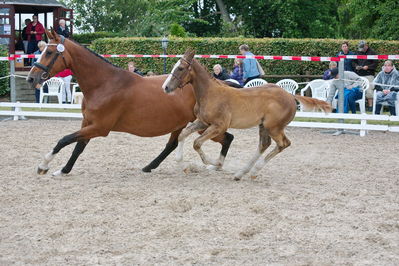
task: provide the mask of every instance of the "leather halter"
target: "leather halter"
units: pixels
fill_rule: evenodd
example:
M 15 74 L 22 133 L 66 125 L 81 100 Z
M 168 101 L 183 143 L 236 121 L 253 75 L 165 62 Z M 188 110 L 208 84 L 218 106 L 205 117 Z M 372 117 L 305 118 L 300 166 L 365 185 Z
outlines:
M 171 75 L 176 79 L 179 81 L 179 85 L 180 86 L 176 87 L 181 89 L 189 83 L 189 81 L 184 84 L 182 84 L 182 79 L 178 77 L 172 72 Z M 189 65 L 188 70 L 189 72 L 191 67 L 192 62 L 190 62 L 182 57 L 179 59 L 185 62 Z
M 48 79 L 50 75 L 50 72 L 53 66 L 60 55 L 62 56 L 66 69 L 67 67 L 67 66 L 65 58 L 62 51 L 61 53 L 57 48 L 57 51 L 55 55 L 51 60 L 48 66 L 46 66 L 38 62 L 35 62 L 33 65 L 44 71 L 42 74 L 41 79 L 44 80 Z M 61 43 L 63 46 L 65 39 L 65 37 L 61 35 L 60 34 L 61 39 Z M 57 45 L 55 44 L 48 44 L 45 46 L 53 45 Z

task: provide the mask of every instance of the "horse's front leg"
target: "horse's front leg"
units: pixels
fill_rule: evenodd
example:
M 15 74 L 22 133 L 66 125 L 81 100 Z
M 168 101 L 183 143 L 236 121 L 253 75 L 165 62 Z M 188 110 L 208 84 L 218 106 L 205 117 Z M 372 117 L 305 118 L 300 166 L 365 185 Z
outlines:
M 191 123 L 185 128 L 183 130 L 180 134 L 178 138 L 178 145 L 176 155 L 176 160 L 180 166 L 184 169 L 183 162 L 183 154 L 184 142 L 187 137 L 193 133 L 202 130 L 206 129 L 208 127 L 204 123 L 197 119 L 192 123 Z
M 57 175 L 66 174 L 70 172 L 74 164 L 78 157 L 83 151 L 89 140 L 92 138 L 100 136 L 107 136 L 110 130 L 100 129 L 93 125 L 89 126 L 85 127 L 74 133 L 65 136 L 59 140 L 57 144 L 52 151 L 45 155 L 42 163 L 38 167 L 37 173 L 42 175 L 47 173 L 49 169 L 49 163 L 53 160 L 55 156 L 60 150 L 66 146 L 75 142 L 78 142 L 74 150 L 72 155 L 67 164 L 64 168 L 53 173 L 53 175 Z
M 197 152 L 200 156 L 204 164 L 209 165 L 213 165 L 217 167 L 221 167 L 223 163 L 224 159 L 224 157 L 220 157 L 216 160 L 213 160 L 208 157 L 203 151 L 201 147 L 202 147 L 203 143 L 208 140 L 214 138 L 227 130 L 228 129 L 217 125 L 210 125 L 203 133 L 203 134 L 194 141 L 193 147 Z

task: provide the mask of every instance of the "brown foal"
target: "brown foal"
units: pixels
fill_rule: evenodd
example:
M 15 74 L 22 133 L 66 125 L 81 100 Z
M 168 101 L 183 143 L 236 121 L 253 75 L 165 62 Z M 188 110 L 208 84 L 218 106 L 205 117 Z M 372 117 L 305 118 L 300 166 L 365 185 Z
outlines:
M 277 85 L 269 84 L 260 87 L 241 89 L 234 89 L 211 77 L 207 70 L 194 58 L 194 52 L 188 50 L 176 64 L 171 73 L 163 85 L 165 92 L 169 93 L 189 83 L 193 85 L 196 99 L 196 103 L 194 111 L 197 119 L 183 130 L 178 139 L 177 161 L 182 164 L 183 158 L 183 147 L 184 139 L 192 133 L 201 130 L 205 130 L 203 134 L 194 141 L 193 147 L 199 154 L 203 163 L 218 166 L 225 160 L 222 154 L 218 160 L 212 160 L 205 155 L 201 148 L 202 144 L 207 140 L 224 132 L 229 128 L 242 129 L 259 126 L 259 143 L 257 152 L 245 168 L 235 174 L 235 180 L 240 180 L 242 176 L 250 171 L 250 176 L 256 179 L 257 172 L 271 159 L 290 145 L 290 141 L 286 136 L 284 132 L 285 127 L 292 121 L 295 116 L 298 101 L 308 108 L 316 108 L 327 112 L 331 112 L 331 106 L 326 102 L 315 99 L 290 94 Z M 276 142 L 276 146 L 264 159 L 260 157 L 271 144 L 271 138 Z
M 90 139 L 101 136 L 105 137 L 112 131 L 125 132 L 144 137 L 158 136 L 171 133 L 168 143 L 162 153 L 142 170 L 149 173 L 158 166 L 177 146 L 177 138 L 181 131 L 190 121 L 194 121 L 195 117 L 193 111 L 195 99 L 192 87 L 187 85 L 183 90 L 171 96 L 164 93 L 161 87 L 167 76 L 142 77 L 115 66 L 93 52 L 74 42 L 60 36 L 53 31 L 45 31 L 50 41 L 43 53 L 29 73 L 28 80 L 33 89 L 47 78 L 66 68 L 71 69 L 77 79 L 84 96 L 82 107 L 83 119 L 81 129 L 60 139 L 56 146 L 45 156 L 44 160 L 38 167 L 38 174 L 45 174 L 49 169 L 48 164 L 62 148 L 72 143 L 77 142 L 76 146 L 67 164 L 60 170 L 54 173 L 54 175 L 66 174 L 70 172 L 75 162 L 84 149 Z M 226 154 L 233 138 L 231 134 L 223 132 L 212 140 L 222 143 L 222 154 Z

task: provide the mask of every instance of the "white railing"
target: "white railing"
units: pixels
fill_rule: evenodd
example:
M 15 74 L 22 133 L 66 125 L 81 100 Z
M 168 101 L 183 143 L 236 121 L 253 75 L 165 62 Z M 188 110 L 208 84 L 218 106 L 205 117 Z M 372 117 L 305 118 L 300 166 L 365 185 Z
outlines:
M 388 125 L 389 122 L 399 122 L 399 116 L 378 115 L 358 114 L 352 114 L 330 113 L 329 114 L 313 112 L 298 112 L 296 114 L 296 118 L 313 118 L 326 119 L 326 122 L 308 122 L 294 121 L 289 124 L 289 126 L 298 127 L 323 128 L 332 129 L 340 129 L 359 130 L 360 136 L 365 136 L 366 132 L 371 130 L 382 131 L 399 132 L 399 126 Z M 20 103 L 0 102 L 0 107 L 10 108 L 14 110 L 0 110 L 0 116 L 9 116 L 16 120 L 23 116 L 32 117 L 44 117 L 67 118 L 82 118 L 81 112 L 62 112 L 44 111 L 43 108 L 60 109 L 81 110 L 81 104 L 49 104 L 27 103 Z M 343 119 L 360 120 L 360 124 L 346 123 L 338 123 L 329 121 L 329 119 Z M 386 124 L 377 125 L 368 123 L 369 120 L 380 121 L 385 121 L 388 123 Z M 36 108 L 37 110 L 24 111 L 22 108 Z

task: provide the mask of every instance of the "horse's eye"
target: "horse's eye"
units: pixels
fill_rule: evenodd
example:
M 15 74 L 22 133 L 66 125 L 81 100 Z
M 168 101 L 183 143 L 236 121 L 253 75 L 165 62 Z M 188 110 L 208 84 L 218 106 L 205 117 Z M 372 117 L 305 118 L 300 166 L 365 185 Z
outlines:
M 51 55 L 53 52 L 52 51 L 48 51 L 47 50 L 46 55 Z
M 181 67 L 178 67 L 179 72 L 180 71 L 183 71 L 184 69 L 184 68 L 180 66 Z

